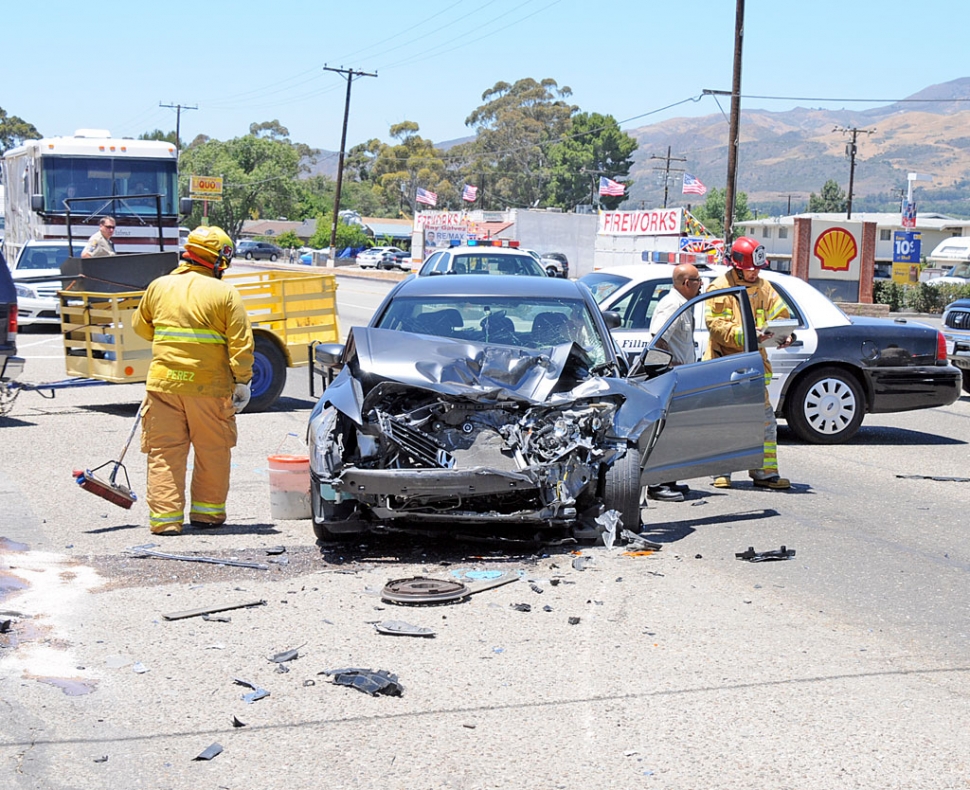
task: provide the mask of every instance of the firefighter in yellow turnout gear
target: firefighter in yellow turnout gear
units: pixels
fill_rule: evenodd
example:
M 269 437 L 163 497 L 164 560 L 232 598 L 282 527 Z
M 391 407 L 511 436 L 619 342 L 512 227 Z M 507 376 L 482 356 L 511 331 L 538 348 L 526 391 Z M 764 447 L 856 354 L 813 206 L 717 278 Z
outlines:
M 733 268 L 710 284 L 708 292 L 739 286 L 744 286 L 753 311 L 760 341 L 764 339 L 763 330 L 768 321 L 790 317 L 788 308 L 768 281 L 760 278 L 759 271 L 768 265 L 764 247 L 751 237 L 739 237 L 732 245 L 728 261 Z M 741 352 L 744 348 L 743 326 L 736 301 L 732 296 L 707 299 L 705 316 L 710 338 L 703 359 L 711 359 Z M 777 425 L 767 388 L 772 376 L 772 370 L 765 348 L 760 348 L 765 370 L 765 397 L 764 468 L 748 471 L 755 486 L 773 489 L 790 489 L 790 481 L 779 476 L 777 456 Z M 731 484 L 730 474 L 715 477 L 714 487 L 729 488 Z
M 147 378 L 141 448 L 148 457 L 147 496 L 152 534 L 180 535 L 185 517 L 185 482 L 190 445 L 194 452 L 189 521 L 196 527 L 217 527 L 225 522 L 230 473 L 230 457 L 237 438 L 235 415 L 249 403 L 254 341 L 249 319 L 236 288 L 221 281 L 222 272 L 232 263 L 233 245 L 226 233 L 218 227 L 200 227 L 189 233 L 180 265 L 168 275 L 156 279 L 148 287 L 133 318 L 133 331 L 152 342 L 152 359 Z

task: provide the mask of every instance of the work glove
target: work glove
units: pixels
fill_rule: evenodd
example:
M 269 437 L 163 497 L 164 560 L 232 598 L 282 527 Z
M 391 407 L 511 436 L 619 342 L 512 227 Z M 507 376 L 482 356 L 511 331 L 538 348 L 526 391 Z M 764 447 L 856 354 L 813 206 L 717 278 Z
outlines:
M 236 413 L 240 413 L 245 409 L 251 398 L 251 387 L 249 383 L 236 383 L 232 397 L 232 404 Z

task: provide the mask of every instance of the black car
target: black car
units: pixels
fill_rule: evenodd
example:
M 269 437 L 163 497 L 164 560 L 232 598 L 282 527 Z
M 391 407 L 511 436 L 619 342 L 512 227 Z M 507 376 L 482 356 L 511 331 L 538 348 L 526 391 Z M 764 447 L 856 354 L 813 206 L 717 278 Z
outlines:
M 615 345 L 607 328 L 618 316 L 601 313 L 587 287 L 559 278 L 463 275 L 407 278 L 391 291 L 366 327 L 353 327 L 345 345 L 317 345 L 315 365 L 337 373 L 312 412 L 309 427 L 312 508 L 315 535 L 322 540 L 397 524 L 464 533 L 522 528 L 532 535 L 562 529 L 577 537 L 595 537 L 618 524 L 639 532 L 641 486 L 762 465 L 764 404 L 763 365 L 745 289 L 735 289 L 746 327 L 747 352 L 673 369 L 670 353 L 651 346 L 631 364 Z
M 0 251 L 0 416 L 4 413 L 14 394 L 9 384 L 22 373 L 24 360 L 16 356 L 17 322 L 18 318 L 16 289 L 5 259 Z
M 267 242 L 248 240 L 243 240 L 238 242 L 234 253 L 236 257 L 240 257 L 250 260 L 266 260 L 275 261 L 283 255 L 283 250 L 276 245 Z

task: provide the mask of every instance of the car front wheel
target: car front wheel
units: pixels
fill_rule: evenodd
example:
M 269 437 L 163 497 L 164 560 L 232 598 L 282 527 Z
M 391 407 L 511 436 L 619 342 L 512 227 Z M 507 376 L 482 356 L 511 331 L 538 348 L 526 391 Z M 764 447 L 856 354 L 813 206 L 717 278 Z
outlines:
M 275 262 L 278 258 L 278 257 L 275 253 L 270 255 L 270 260 L 271 262 Z
M 253 253 L 248 251 L 245 255 L 246 260 L 253 260 Z
M 548 266 L 546 270 L 548 277 L 559 277 L 558 272 L 556 268 L 552 266 Z
M 847 441 L 858 431 L 864 417 L 865 401 L 861 386 L 852 374 L 839 368 L 822 368 L 807 375 L 796 382 L 788 397 L 786 408 L 786 418 L 789 425 L 798 437 L 807 442 L 815 444 L 837 444 Z
M 603 484 L 603 501 L 606 508 L 618 511 L 622 521 L 622 527 L 638 534 L 640 530 L 640 504 L 641 494 L 639 456 L 636 448 L 630 446 L 624 456 L 616 461 L 605 473 Z

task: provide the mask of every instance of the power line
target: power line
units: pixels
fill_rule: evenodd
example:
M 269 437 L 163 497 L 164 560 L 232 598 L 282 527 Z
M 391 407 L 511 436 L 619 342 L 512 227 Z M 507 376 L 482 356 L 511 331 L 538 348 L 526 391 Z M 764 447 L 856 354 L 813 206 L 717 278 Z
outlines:
M 851 134 L 851 141 L 846 147 L 846 153 L 850 160 L 850 175 L 847 199 L 847 220 L 851 218 L 855 163 L 857 150 L 856 140 L 859 133 L 870 134 L 874 133 L 875 129 L 861 129 L 854 127 L 845 128 L 836 126 L 832 132 L 838 131 L 844 134 Z
M 180 119 L 182 110 L 197 110 L 198 106 L 196 105 L 190 106 L 178 104 L 164 104 L 160 102 L 158 106 L 165 108 L 173 108 L 177 110 L 176 135 L 176 148 L 179 153 L 181 141 L 180 134 Z
M 671 157 L 671 146 L 668 146 L 666 156 L 660 155 L 651 155 L 650 160 L 665 160 L 665 168 L 654 167 L 653 170 L 663 170 L 664 174 L 664 193 L 663 208 L 667 208 L 669 180 L 669 174 L 672 172 L 686 172 L 681 168 L 671 168 L 669 164 L 673 161 L 678 162 L 687 162 L 686 158 Z

